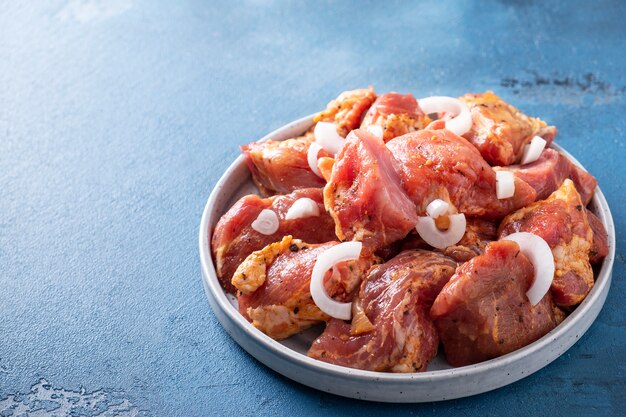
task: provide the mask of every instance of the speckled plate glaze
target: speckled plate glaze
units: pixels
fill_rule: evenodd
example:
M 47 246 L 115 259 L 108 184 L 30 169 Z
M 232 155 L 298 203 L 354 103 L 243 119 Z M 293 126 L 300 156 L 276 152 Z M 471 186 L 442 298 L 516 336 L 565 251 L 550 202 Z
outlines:
M 432 361 L 428 372 L 408 374 L 394 374 L 357 370 L 324 363 L 307 357 L 306 352 L 311 343 L 324 327 L 319 326 L 280 342 L 272 339 L 255 328 L 238 313 L 236 299 L 223 291 L 219 284 L 210 252 L 210 234 L 221 216 L 243 195 L 258 192 L 252 182 L 243 156 L 239 156 L 227 170 L 212 191 L 203 213 L 199 230 L 199 250 L 204 287 L 210 305 L 223 327 L 235 341 L 258 360 L 288 378 L 317 389 L 343 396 L 373 401 L 396 402 L 422 402 L 443 400 L 469 396 L 492 390 L 514 382 L 535 372 L 553 361 L 573 345 L 593 323 L 604 304 L 610 285 L 615 252 L 615 232 L 612 217 L 606 200 L 598 186 L 590 207 L 605 225 L 609 238 L 610 252 L 600 267 L 596 269 L 596 283 L 589 295 L 563 323 L 539 340 L 519 350 L 495 359 L 469 366 L 453 368 L 447 364 L 441 353 Z M 263 140 L 284 140 L 301 134 L 313 124 L 311 115 L 291 123 L 267 135 Z M 554 148 L 565 155 L 577 165 L 581 166 L 573 157 L 554 143 Z

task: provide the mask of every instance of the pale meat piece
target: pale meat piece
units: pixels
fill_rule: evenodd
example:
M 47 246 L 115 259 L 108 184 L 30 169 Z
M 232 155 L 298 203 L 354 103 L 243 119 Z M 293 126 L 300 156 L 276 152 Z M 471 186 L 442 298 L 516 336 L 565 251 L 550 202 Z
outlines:
M 317 114 L 314 119 L 315 124 L 320 121 L 335 123 L 337 126 L 337 131 L 342 137 L 346 137 L 350 131 L 358 128 L 364 115 L 372 105 L 377 97 L 372 87 L 365 89 L 358 89 L 341 93 L 336 99 L 329 102 L 325 110 Z
M 314 187 L 323 187 L 326 181 L 314 173 L 309 166 L 307 155 L 309 147 L 314 140 L 313 133 L 304 136 L 280 141 L 254 142 L 241 147 L 241 151 L 246 158 L 246 162 L 251 173 L 253 180 L 263 195 L 268 196 L 276 194 L 286 194 L 298 189 Z M 318 153 L 319 158 L 330 156 L 326 151 L 322 150 Z
M 238 295 L 239 312 L 257 328 L 274 339 L 285 339 L 317 323 L 329 320 L 331 318 L 321 311 L 312 300 L 310 292 L 310 283 L 312 270 L 319 255 L 340 242 L 330 242 L 313 245 L 286 236 L 281 242 L 274 244 L 272 248 L 262 250 L 269 257 L 265 260 L 263 255 L 254 253 L 237 270 L 232 281 L 241 290 Z M 326 292 L 337 301 L 350 302 L 358 290 L 361 280 L 376 259 L 372 257 L 363 257 L 358 260 L 340 262 L 326 274 L 324 280 Z
M 534 270 L 532 264 L 521 252 L 516 242 L 502 240 L 490 243 L 483 254 L 474 258 L 460 266 L 436 298 L 430 311 L 442 342 L 447 361 L 454 366 L 462 366 L 476 363 L 497 357 L 519 349 L 539 339 L 559 324 L 564 318 L 564 313 L 554 306 L 549 293 L 535 306 L 531 305 L 527 298 L 526 293 L 534 279 Z
M 594 276 L 589 260 L 593 239 L 593 233 L 588 221 L 587 214 L 580 197 L 572 181 L 567 178 L 561 187 L 546 199 L 530 205 L 506 217 L 502 222 L 499 229 L 500 238 L 515 232 L 527 232 L 535 234 L 543 238 L 548 244 L 552 250 L 555 263 L 555 273 L 551 287 L 551 292 L 555 303 L 560 306 L 571 306 L 579 304 L 585 297 L 594 285 Z
M 542 153 L 539 159 L 531 163 L 523 165 L 513 165 L 505 167 L 496 167 L 495 170 L 503 170 L 513 172 L 516 177 L 522 179 L 536 190 L 538 200 L 546 199 L 550 194 L 560 187 L 567 177 L 573 181 L 577 190 L 581 196 L 582 202 L 586 205 L 590 202 L 597 184 L 596 179 L 589 173 L 573 164 L 569 159 L 553 149 L 545 149 Z
M 592 244 L 590 252 L 590 263 L 595 264 L 599 263 L 607 256 L 609 251 L 608 236 L 606 229 L 600 219 L 591 211 L 587 210 L 586 212 L 590 227 L 591 227 L 593 234 Z
M 400 176 L 411 200 L 416 204 L 418 215 L 425 215 L 427 204 L 436 199 L 441 199 L 452 203 L 458 211 L 468 216 L 489 219 L 499 219 L 513 211 L 535 201 L 536 193 L 534 189 L 520 179 L 515 179 L 515 193 L 513 197 L 499 200 L 496 195 L 496 173 L 481 156 L 477 149 L 465 139 L 445 129 L 442 121 L 432 122 L 429 128 L 392 139 L 387 145 L 392 154 L 400 163 Z
M 362 241 L 368 251 L 373 252 L 403 238 L 412 230 L 417 222 L 416 207 L 406 194 L 398 174 L 399 168 L 398 164 L 382 141 L 367 131 L 360 129 L 350 132 L 342 149 L 337 155 L 328 184 L 324 187 L 324 197 L 325 205 L 336 224 L 336 233 L 340 240 Z
M 463 136 L 467 139 L 479 150 L 484 159 L 492 165 L 504 166 L 513 164 L 521 159 L 524 146 L 535 136 L 543 137 L 550 144 L 556 135 L 556 127 L 547 125 L 543 120 L 527 116 L 490 91 L 480 94 L 467 94 L 459 98 L 469 107 L 472 117 L 472 129 Z
M 215 228 L 211 241 L 212 252 L 219 280 L 225 290 L 229 292 L 234 292 L 231 282 L 232 275 L 243 260 L 254 251 L 259 250 L 269 244 L 281 240 L 285 235 L 290 235 L 312 243 L 323 243 L 337 239 L 334 232 L 334 221 L 324 209 L 322 190 L 318 188 L 310 188 L 295 191 L 291 194 L 264 198 L 254 195 L 244 196 L 227 211 L 220 219 Z M 310 198 L 318 204 L 319 216 L 313 216 L 290 220 L 286 220 L 285 217 L 290 207 L 300 198 Z M 252 224 L 263 209 L 270 209 L 276 212 L 279 219 L 279 228 L 274 234 L 268 235 L 263 234 L 252 228 Z
M 338 365 L 360 369 L 385 372 L 414 372 L 425 371 L 430 360 L 436 355 L 439 341 L 435 328 L 429 316 L 428 311 L 438 293 L 455 271 L 456 265 L 454 261 L 440 254 L 426 251 L 405 251 L 386 263 L 373 267 L 361 285 L 359 296 L 363 311 L 372 326 L 371 330 L 356 334 L 350 324 L 334 319 L 330 321 L 322 335 L 314 341 L 308 353 L 310 357 Z
M 239 294 L 250 294 L 256 291 L 265 281 L 267 277 L 267 269 L 279 255 L 283 254 L 288 249 L 297 250 L 303 247 L 302 241 L 298 240 L 294 240 L 292 236 L 288 235 L 278 242 L 272 243 L 257 251 L 252 252 L 237 268 L 231 280 L 232 285 L 239 291 Z
M 361 129 L 365 129 L 370 126 L 380 126 L 383 131 L 383 139 L 385 143 L 398 136 L 411 132 L 425 128 L 430 122 L 429 117 L 423 112 L 414 96 L 410 94 L 403 95 L 395 92 L 391 92 L 379 96 L 366 114 L 361 125 Z

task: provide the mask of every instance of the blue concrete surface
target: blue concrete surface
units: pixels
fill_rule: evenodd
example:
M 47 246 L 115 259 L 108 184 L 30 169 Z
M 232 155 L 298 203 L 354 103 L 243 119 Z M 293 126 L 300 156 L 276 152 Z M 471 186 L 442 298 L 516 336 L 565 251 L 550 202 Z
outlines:
M 623 415 L 626 404 L 625 216 L 621 213 L 625 205 L 626 53 L 625 2 L 432 1 L 416 5 L 400 2 L 326 2 L 288 3 L 259 0 L 239 2 L 116 0 L 54 0 L 47 2 L 2 2 L 0 9 L 0 415 L 169 416 L 328 415 L 479 415 Z M 422 96 L 492 89 L 530 114 L 538 115 L 559 127 L 558 141 L 596 175 L 613 209 L 619 242 L 613 282 L 605 307 L 587 334 L 568 352 L 545 369 L 521 381 L 491 393 L 440 403 L 409 405 L 372 404 L 321 393 L 289 381 L 255 361 L 228 337 L 210 310 L 202 288 L 197 251 L 197 228 L 206 199 L 221 173 L 238 154 L 238 145 L 257 139 L 277 127 L 316 110 L 341 91 L 371 84 L 379 91 L 396 90 Z

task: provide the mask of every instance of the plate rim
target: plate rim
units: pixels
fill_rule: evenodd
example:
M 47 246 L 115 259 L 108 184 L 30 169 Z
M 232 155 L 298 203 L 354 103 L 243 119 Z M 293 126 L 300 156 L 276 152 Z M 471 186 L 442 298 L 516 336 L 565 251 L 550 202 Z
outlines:
M 606 199 L 599 186 L 596 187 L 592 201 L 607 231 L 609 244 L 609 253 L 603 262 L 596 278 L 596 284 L 582 303 L 557 327 L 533 343 L 508 354 L 475 364 L 455 368 L 406 374 L 369 371 L 344 367 L 316 360 L 291 349 L 266 335 L 249 323 L 229 302 L 217 279 L 211 253 L 209 236 L 213 232 L 208 228 L 214 226 L 218 219 L 213 218 L 213 208 L 221 195 L 229 190 L 224 190 L 226 181 L 245 163 L 245 157 L 241 154 L 229 166 L 217 182 L 211 192 L 203 211 L 199 228 L 199 252 L 203 284 L 213 311 L 217 306 L 227 318 L 256 342 L 263 346 L 277 356 L 316 372 L 363 381 L 372 381 L 392 383 L 444 381 L 459 376 L 475 376 L 517 362 L 546 348 L 582 320 L 597 303 L 602 303 L 593 318 L 580 334 L 584 334 L 595 320 L 603 306 L 610 286 L 615 253 L 615 230 L 611 212 Z M 279 127 L 262 138 L 258 142 L 276 138 L 301 126 L 303 132 L 313 124 L 313 115 L 308 115 Z M 551 146 L 561 153 L 578 166 L 585 169 L 571 154 L 554 142 Z M 242 345 L 231 333 L 215 311 L 214 312 L 221 325 L 237 343 Z M 574 344 L 575 340 L 565 350 L 537 369 L 540 369 L 559 357 Z M 278 371 L 283 375 L 293 379 L 291 375 Z M 535 370 L 521 377 L 532 374 Z M 270 368 L 276 368 L 266 363 Z M 257 356 L 248 351 L 253 357 Z M 304 383 L 315 388 L 320 388 Z

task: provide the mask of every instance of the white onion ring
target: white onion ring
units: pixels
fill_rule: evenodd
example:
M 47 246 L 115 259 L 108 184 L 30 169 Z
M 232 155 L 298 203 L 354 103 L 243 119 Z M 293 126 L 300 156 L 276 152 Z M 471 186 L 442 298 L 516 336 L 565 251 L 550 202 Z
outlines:
M 359 258 L 362 247 L 362 242 L 343 242 L 330 248 L 318 256 L 311 275 L 310 288 L 311 295 L 314 302 L 320 310 L 330 316 L 338 319 L 347 320 L 351 319 L 351 312 L 352 302 L 344 303 L 336 301 L 329 296 L 326 291 L 323 284 L 324 277 L 327 271 L 340 262 Z
M 323 177 L 319 170 L 317 165 L 318 157 L 319 152 L 322 148 L 317 142 L 312 142 L 309 147 L 307 154 L 307 159 L 310 169 L 318 176 L 323 178 Z
M 548 291 L 551 285 L 555 271 L 554 258 L 551 249 L 544 239 L 534 234 L 525 232 L 517 232 L 503 238 L 503 240 L 510 240 L 516 242 L 519 246 L 521 251 L 530 261 L 533 264 L 535 275 L 533 283 L 526 294 L 532 306 L 537 305 L 542 299 Z
M 443 215 L 449 212 L 449 204 L 443 200 L 439 199 L 434 199 L 436 200 L 431 201 L 426 208 L 426 211 L 429 216 L 434 219 Z
M 508 171 L 498 170 L 496 173 L 496 195 L 498 199 L 504 199 L 509 198 L 514 196 L 515 190 L 515 185 L 514 176 L 513 172 Z
M 381 126 L 377 125 L 370 125 L 365 129 L 368 131 L 378 138 L 382 140 L 383 140 L 383 129 Z
M 308 217 L 319 216 L 320 213 L 318 205 L 315 201 L 309 198 L 300 198 L 295 201 L 289 209 L 285 217 L 286 220 L 290 220 Z
M 334 123 L 324 122 L 318 122 L 315 126 L 314 131 L 315 141 L 325 150 L 333 155 L 337 153 L 342 147 L 344 142 L 344 138 L 337 133 L 336 126 Z
M 433 96 L 431 97 L 423 98 L 418 101 L 420 107 L 424 113 L 428 114 L 444 112 L 450 113 L 454 115 L 452 119 L 445 122 L 446 129 L 460 136 L 464 134 L 470 130 L 472 126 L 472 118 L 471 113 L 466 105 L 456 98 L 444 96 Z
M 272 235 L 278 230 L 279 226 L 279 220 L 277 215 L 274 211 L 267 209 L 263 209 L 259 214 L 256 219 L 252 223 L 252 228 L 258 232 L 265 235 Z
M 419 217 L 416 229 L 421 238 L 428 244 L 433 247 L 440 249 L 444 249 L 459 242 L 465 233 L 466 227 L 466 219 L 464 214 L 460 213 L 449 216 L 450 222 L 449 228 L 445 231 L 438 229 L 433 218 L 428 216 Z
M 534 136 L 530 143 L 530 144 L 525 145 L 520 164 L 527 164 L 536 161 L 540 156 L 548 141 L 538 136 Z

